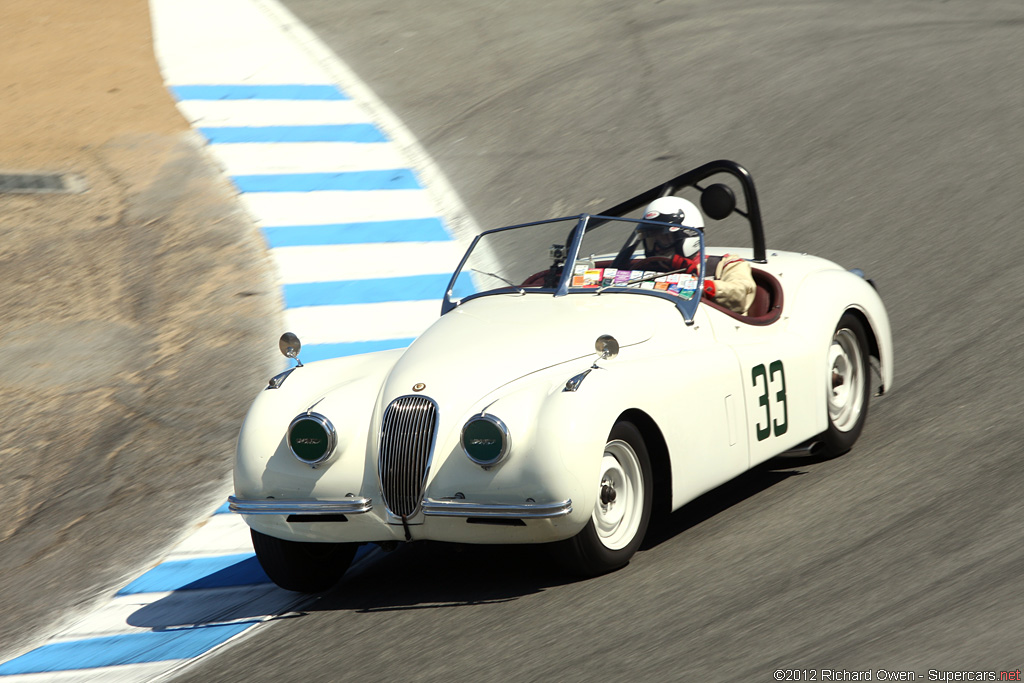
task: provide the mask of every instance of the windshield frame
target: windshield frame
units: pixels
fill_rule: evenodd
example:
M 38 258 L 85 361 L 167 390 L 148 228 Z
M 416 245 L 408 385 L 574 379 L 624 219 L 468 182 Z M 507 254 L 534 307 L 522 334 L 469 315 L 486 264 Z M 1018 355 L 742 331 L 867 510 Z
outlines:
M 687 324 L 692 324 L 703 291 L 706 257 L 703 229 L 687 228 L 694 231 L 699 239 L 700 266 L 696 290 L 692 298 L 688 299 L 659 290 L 627 286 L 572 287 L 573 268 L 565 265 L 578 263 L 580 250 L 587 232 L 608 225 L 627 223 L 635 225 L 626 240 L 632 240 L 637 227 L 642 224 L 656 224 L 663 227 L 667 224 L 641 219 L 633 219 L 616 216 L 585 214 L 587 213 L 501 227 L 483 231 L 475 237 L 451 277 L 442 302 L 441 316 L 472 299 L 498 294 L 545 294 L 560 297 L 572 294 L 588 294 L 596 296 L 611 294 L 640 294 L 659 297 L 669 301 L 677 308 Z M 451 298 L 456 283 L 471 255 L 485 237 L 492 234 L 534 226 L 574 220 L 576 224 L 571 231 L 564 257 L 558 283 L 555 287 L 524 287 L 511 285 L 473 293 L 458 299 Z M 630 282 L 636 284 L 639 280 Z

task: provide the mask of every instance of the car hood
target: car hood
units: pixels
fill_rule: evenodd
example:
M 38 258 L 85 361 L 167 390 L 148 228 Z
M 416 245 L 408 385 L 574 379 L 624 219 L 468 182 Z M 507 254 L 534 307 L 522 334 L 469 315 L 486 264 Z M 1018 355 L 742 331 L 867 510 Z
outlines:
M 384 388 L 384 403 L 411 392 L 416 385 L 423 384 L 422 392 L 439 403 L 475 401 L 505 384 L 547 368 L 576 360 L 582 369 L 596 357 L 595 342 L 600 335 L 612 335 L 623 348 L 639 344 L 652 337 L 660 324 L 671 322 L 682 325 L 682 318 L 672 304 L 653 297 L 620 294 L 554 296 L 547 294 L 510 294 L 486 296 L 468 301 L 444 315 L 410 346 L 392 369 Z M 580 370 L 573 366 L 566 369 L 566 380 Z

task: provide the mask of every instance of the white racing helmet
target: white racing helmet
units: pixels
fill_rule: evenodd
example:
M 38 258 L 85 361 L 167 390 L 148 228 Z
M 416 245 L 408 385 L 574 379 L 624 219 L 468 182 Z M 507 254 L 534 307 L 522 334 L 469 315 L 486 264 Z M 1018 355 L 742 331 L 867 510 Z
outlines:
M 691 259 L 699 250 L 699 239 L 688 235 L 678 227 L 667 225 L 663 226 L 641 223 L 637 229 L 643 241 L 646 256 L 667 256 L 678 254 Z M 643 220 L 682 225 L 687 227 L 704 229 L 703 215 L 694 203 L 684 198 L 673 196 L 665 196 L 655 200 L 645 209 Z

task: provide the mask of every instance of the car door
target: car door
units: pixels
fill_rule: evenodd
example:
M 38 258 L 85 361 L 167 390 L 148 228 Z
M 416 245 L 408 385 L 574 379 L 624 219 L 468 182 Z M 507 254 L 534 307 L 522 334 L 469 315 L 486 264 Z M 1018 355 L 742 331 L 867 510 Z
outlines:
M 750 467 L 802 443 L 815 435 L 816 383 L 822 378 L 815 370 L 811 345 L 809 341 L 787 331 L 784 319 L 765 326 L 750 325 L 708 306 L 704 306 L 708 321 L 718 342 L 730 348 L 735 358 L 737 375 L 743 388 L 743 432 L 748 444 Z

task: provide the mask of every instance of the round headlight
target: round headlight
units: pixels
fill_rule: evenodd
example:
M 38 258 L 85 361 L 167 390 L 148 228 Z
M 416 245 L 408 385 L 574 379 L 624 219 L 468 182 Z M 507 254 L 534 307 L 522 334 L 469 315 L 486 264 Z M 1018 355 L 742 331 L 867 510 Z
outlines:
M 288 429 L 287 440 L 289 448 L 296 458 L 302 462 L 311 465 L 323 462 L 331 455 L 335 447 L 337 439 L 336 431 L 330 421 L 323 415 L 311 412 L 302 414 L 293 419 Z
M 511 445 L 508 429 L 501 420 L 491 415 L 475 415 L 463 427 L 461 440 L 463 449 L 471 461 L 483 466 L 491 466 L 499 463 L 507 456 Z

